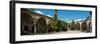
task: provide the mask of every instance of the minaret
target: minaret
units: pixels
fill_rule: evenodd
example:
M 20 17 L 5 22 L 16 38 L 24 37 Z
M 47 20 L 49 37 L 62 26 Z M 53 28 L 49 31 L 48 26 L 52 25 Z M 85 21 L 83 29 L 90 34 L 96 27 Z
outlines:
M 58 17 L 57 10 L 57 9 L 54 10 L 55 14 L 54 12 L 54 17 L 57 21 L 57 15 Z

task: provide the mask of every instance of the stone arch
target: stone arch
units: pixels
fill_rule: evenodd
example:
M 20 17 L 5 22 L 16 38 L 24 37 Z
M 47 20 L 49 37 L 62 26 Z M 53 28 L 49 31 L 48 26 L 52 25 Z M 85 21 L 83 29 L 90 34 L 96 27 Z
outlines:
M 82 31 L 87 31 L 87 22 L 83 21 L 85 22 L 82 22 L 81 27 Z
M 26 12 L 22 11 L 21 12 L 21 33 L 25 34 L 29 34 L 29 32 L 32 32 L 32 27 L 34 24 L 34 20 L 32 16 Z
M 47 32 L 47 28 L 46 19 L 43 17 L 41 17 L 37 20 L 36 25 L 36 33 L 46 33 Z
M 88 22 L 88 32 L 92 32 L 92 27 L 91 22 Z

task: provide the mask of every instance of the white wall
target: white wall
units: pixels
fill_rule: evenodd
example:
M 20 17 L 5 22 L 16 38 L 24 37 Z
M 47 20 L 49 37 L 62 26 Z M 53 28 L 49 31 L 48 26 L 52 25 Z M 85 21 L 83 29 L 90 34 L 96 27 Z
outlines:
M 0 0 L 0 44 L 9 44 L 9 0 Z M 77 40 L 71 40 L 59 41 L 45 42 L 29 43 L 26 44 L 100 44 L 100 30 L 99 29 L 100 29 L 99 25 L 100 27 L 99 23 L 100 25 L 99 21 L 100 22 L 99 18 L 100 20 L 100 14 L 99 16 L 100 12 L 98 12 L 98 37 L 97 39 L 91 39 Z M 51 2 L 55 3 L 53 2 L 58 3 L 70 3 L 83 4 L 94 5 L 98 5 L 98 11 L 100 11 L 100 4 L 99 6 L 100 3 L 96 3 L 99 2 L 100 2 L 100 1 L 94 0 L 30 0 L 33 1 L 38 1 L 47 2 Z M 26 1 L 27 1 L 28 0 L 26 0 Z M 23 43 L 22 42 L 22 44 L 23 44 Z M 24 44 L 25 44 L 25 43 L 24 42 Z

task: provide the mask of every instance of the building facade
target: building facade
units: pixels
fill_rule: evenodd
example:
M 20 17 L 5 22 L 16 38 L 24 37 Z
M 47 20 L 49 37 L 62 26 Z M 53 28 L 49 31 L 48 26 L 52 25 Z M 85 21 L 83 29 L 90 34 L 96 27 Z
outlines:
M 22 35 L 27 34 L 34 34 L 43 33 L 47 33 L 48 32 L 48 28 L 47 30 L 49 22 L 51 18 L 43 15 L 42 14 L 34 13 L 27 9 L 21 8 L 21 31 Z

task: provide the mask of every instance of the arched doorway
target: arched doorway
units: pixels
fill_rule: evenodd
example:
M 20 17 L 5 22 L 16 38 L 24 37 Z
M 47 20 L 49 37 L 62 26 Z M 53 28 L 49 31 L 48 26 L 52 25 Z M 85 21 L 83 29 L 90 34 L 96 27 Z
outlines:
M 45 18 L 41 17 L 37 20 L 36 25 L 36 33 L 47 33 L 47 26 Z
M 28 12 L 22 10 L 21 13 L 21 33 L 24 33 L 21 35 L 26 35 L 32 33 L 32 26 L 34 25 L 34 21 L 31 15 L 29 14 L 28 13 Z M 33 31 L 33 33 L 34 33 L 34 32 Z
M 84 20 L 84 23 L 83 21 L 81 27 L 82 31 L 85 31 L 86 33 L 87 29 L 87 24 Z

